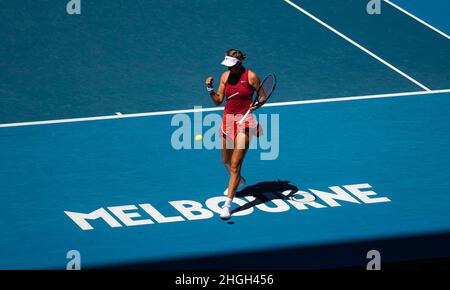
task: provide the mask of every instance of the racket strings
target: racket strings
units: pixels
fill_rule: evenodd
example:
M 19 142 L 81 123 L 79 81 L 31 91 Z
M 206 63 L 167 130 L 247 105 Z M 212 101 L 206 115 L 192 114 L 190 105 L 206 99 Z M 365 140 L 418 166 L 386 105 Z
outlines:
M 255 104 L 261 104 L 265 103 L 275 89 L 276 80 L 275 75 L 271 74 L 266 77 L 263 81 L 258 90 L 257 95 L 255 99 Z M 262 99 L 261 100 L 261 101 L 258 100 Z

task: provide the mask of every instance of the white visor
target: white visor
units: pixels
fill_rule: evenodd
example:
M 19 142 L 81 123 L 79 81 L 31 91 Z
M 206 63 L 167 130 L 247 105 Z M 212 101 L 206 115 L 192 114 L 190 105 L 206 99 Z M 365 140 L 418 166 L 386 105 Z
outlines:
M 221 64 L 227 66 L 227 67 L 231 67 L 235 65 L 239 62 L 239 59 L 232 57 L 229 56 L 225 56 L 225 58 L 222 62 Z

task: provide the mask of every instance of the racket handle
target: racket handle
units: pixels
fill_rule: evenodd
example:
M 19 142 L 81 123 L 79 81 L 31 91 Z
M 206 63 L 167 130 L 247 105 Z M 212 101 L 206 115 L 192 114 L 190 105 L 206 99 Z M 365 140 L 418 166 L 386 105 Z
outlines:
M 242 118 L 239 122 L 238 120 L 238 122 L 241 126 L 242 124 L 247 117 L 251 111 L 250 108 Z

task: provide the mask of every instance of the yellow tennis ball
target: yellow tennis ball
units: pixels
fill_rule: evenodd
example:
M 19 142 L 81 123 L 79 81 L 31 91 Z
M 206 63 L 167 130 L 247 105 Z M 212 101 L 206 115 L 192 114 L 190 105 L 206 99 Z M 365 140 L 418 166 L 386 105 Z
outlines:
M 197 141 L 201 141 L 202 139 L 202 135 L 201 134 L 197 134 L 195 137 L 196 142 Z

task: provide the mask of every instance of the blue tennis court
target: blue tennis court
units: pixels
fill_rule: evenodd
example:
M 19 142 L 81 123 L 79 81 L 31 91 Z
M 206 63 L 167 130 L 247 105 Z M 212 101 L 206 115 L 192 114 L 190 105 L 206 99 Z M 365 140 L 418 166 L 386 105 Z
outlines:
M 0 150 L 0 269 L 66 269 L 68 251 L 80 251 L 82 268 L 124 267 L 165 269 L 184 268 L 207 269 L 320 269 L 352 266 L 366 268 L 368 250 L 379 250 L 383 263 L 450 256 L 450 170 L 450 60 L 449 23 L 439 15 L 450 8 L 446 1 L 437 1 L 436 8 L 426 1 L 381 1 L 381 14 L 367 14 L 367 0 L 331 0 L 255 1 L 203 1 L 106 1 L 83 1 L 81 15 L 67 15 L 64 1 L 4 1 L 0 14 L 5 23 L 0 28 Z M 214 107 L 204 87 L 204 79 L 211 74 L 217 81 L 225 68 L 219 64 L 225 51 L 233 46 L 249 54 L 245 65 L 259 74 L 277 73 L 278 85 L 270 102 L 255 114 L 265 130 L 264 138 L 254 139 L 242 169 L 248 185 L 235 196 L 232 220 L 223 222 L 218 214 L 228 179 L 219 151 L 205 143 L 224 107 Z M 173 142 L 178 120 L 189 120 L 191 140 L 178 149 Z M 285 198 L 288 190 L 318 197 L 313 202 L 300 203 Z M 192 138 L 198 133 L 204 134 L 202 143 Z

